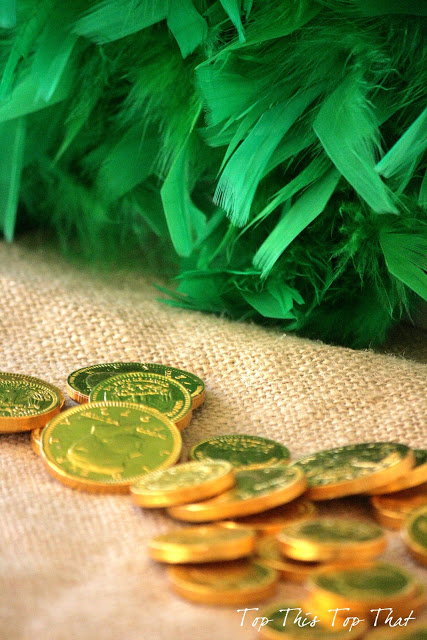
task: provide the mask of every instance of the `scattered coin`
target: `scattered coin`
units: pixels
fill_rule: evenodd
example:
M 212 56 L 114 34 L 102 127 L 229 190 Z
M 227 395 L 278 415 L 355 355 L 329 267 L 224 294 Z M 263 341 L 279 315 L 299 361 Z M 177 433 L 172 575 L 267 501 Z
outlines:
M 286 602 L 282 604 L 274 604 L 257 614 L 260 621 L 259 636 L 267 640 L 296 640 L 300 638 L 304 640 L 343 640 L 347 638 L 355 639 L 361 637 L 366 633 L 368 626 L 366 622 L 362 622 L 350 630 L 348 624 L 345 628 L 342 620 L 336 620 L 333 628 L 329 622 L 325 623 L 314 613 L 308 612 L 303 603 L 293 602 Z
M 157 373 L 175 380 L 184 386 L 189 392 L 192 398 L 192 408 L 193 410 L 202 405 L 205 400 L 206 393 L 205 390 L 205 385 L 202 379 L 190 372 L 166 365 L 150 363 L 143 363 L 141 370 L 153 373 Z
M 248 560 L 240 560 L 223 563 L 213 563 L 202 565 L 173 566 L 168 569 L 168 574 L 172 587 L 176 593 L 191 601 L 215 605 L 244 605 L 263 600 L 273 595 L 279 578 L 277 572 L 256 562 Z
M 193 447 L 190 452 L 190 458 L 194 460 L 219 459 L 228 460 L 236 469 L 255 469 L 271 465 L 276 465 L 280 463 L 287 463 L 290 457 L 290 452 L 285 446 L 277 442 L 262 437 L 243 434 L 232 434 L 228 435 L 219 436 L 200 442 Z
M 408 514 L 415 509 L 427 504 L 427 482 L 423 485 L 391 494 L 375 496 L 370 499 L 374 512 L 375 517 L 382 526 L 388 527 L 394 529 L 400 529 Z
M 427 482 L 427 449 L 414 449 L 413 452 L 415 459 L 415 466 L 403 476 L 384 486 L 379 487 L 368 492 L 369 495 L 387 494 L 401 491 L 410 488 L 415 487 Z
M 227 520 L 219 522 L 221 526 L 234 529 L 243 528 L 251 528 L 257 531 L 258 535 L 270 535 L 278 532 L 291 523 L 310 519 L 314 517 L 316 513 L 316 507 L 312 502 L 302 499 L 296 499 L 291 502 L 269 510 L 253 515 L 231 520 Z
M 90 402 L 106 401 L 111 402 L 129 402 L 146 406 L 156 410 L 167 416 L 171 420 L 181 429 L 188 425 L 191 419 L 192 412 L 191 408 L 192 404 L 191 396 L 188 390 L 177 381 L 155 373 L 143 372 L 132 372 L 116 375 L 103 380 L 92 389 L 89 396 Z
M 118 374 L 139 371 L 145 371 L 144 364 L 137 362 L 115 362 L 113 363 L 104 363 L 87 366 L 72 372 L 68 377 L 66 386 L 68 395 L 76 402 L 81 403 L 85 403 L 89 402 L 89 395 L 93 388 L 102 381 Z
M 426 505 L 410 513 L 405 521 L 403 535 L 405 542 L 409 550 L 415 559 L 423 565 L 427 566 L 427 505 Z
M 411 575 L 398 566 L 384 563 L 368 563 L 359 567 L 354 567 L 343 569 L 322 569 L 309 579 L 309 584 L 314 590 L 313 597 L 321 609 L 327 610 L 339 607 L 348 607 L 353 610 L 355 615 L 366 614 L 376 607 L 389 607 L 393 608 L 408 601 L 417 591 L 417 584 Z
M 419 622 L 410 622 L 406 628 L 401 626 L 393 629 L 388 626 L 386 629 L 377 629 L 367 635 L 367 640 L 427 640 L 427 620 Z
M 323 517 L 306 522 L 302 522 L 286 526 L 277 536 L 281 552 L 287 557 L 301 561 L 329 561 L 344 560 L 351 555 L 355 555 L 366 560 L 375 558 L 383 552 L 387 543 L 382 528 L 372 523 L 354 519 L 341 517 L 329 518 Z
M 0 433 L 8 433 L 31 430 L 43 426 L 53 417 L 60 412 L 65 400 L 64 395 L 60 389 L 35 377 L 19 374 L 0 372 Z
M 296 461 L 290 465 L 301 468 L 306 475 L 309 487 L 305 497 L 315 500 L 324 500 L 362 493 L 391 482 L 400 477 L 410 470 L 414 463 L 414 455 L 408 446 L 396 443 L 375 442 L 373 443 L 360 443 L 317 452 Z
M 149 474 L 131 487 L 131 494 L 135 503 L 144 507 L 167 507 L 207 499 L 230 489 L 235 483 L 235 475 L 233 467 L 229 462 L 220 460 L 202 462 L 195 461 L 177 465 L 168 469 L 159 470 Z
M 108 492 L 123 493 L 129 491 L 129 485 L 136 483 L 140 477 L 154 470 L 171 466 L 176 462 L 180 455 L 182 442 L 180 433 L 174 424 L 164 415 L 152 409 L 129 403 L 109 402 L 96 403 L 79 405 L 55 417 L 42 432 L 41 441 L 41 456 L 50 474 L 63 483 L 71 487 L 94 492 Z
M 215 526 L 203 526 L 175 530 L 168 533 L 159 535 L 151 540 L 148 546 L 149 555 L 157 561 L 174 564 L 215 562 L 225 560 L 233 560 L 250 555 L 254 551 L 256 535 L 252 530 L 228 530 Z
M 168 513 L 175 518 L 192 522 L 203 522 L 219 520 L 258 513 L 282 504 L 289 502 L 303 493 L 306 487 L 306 481 L 304 475 L 300 469 L 281 465 L 252 470 L 241 470 L 236 472 L 236 486 L 228 491 L 208 500 L 169 508 Z

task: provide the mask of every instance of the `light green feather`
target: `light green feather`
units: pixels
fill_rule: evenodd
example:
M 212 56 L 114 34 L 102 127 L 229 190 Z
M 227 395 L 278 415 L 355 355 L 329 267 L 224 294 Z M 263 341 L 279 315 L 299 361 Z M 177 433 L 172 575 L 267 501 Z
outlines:
M 423 236 L 412 234 L 395 233 L 391 230 L 384 229 L 380 235 L 380 243 L 387 266 L 391 274 L 397 278 L 425 300 L 427 300 L 427 234 Z
M 208 30 L 207 23 L 195 8 L 192 0 L 169 0 L 169 5 L 167 19 L 167 24 L 174 36 L 180 49 L 181 53 L 184 58 L 194 52 L 196 48 L 204 42 L 207 36 Z
M 26 125 L 25 118 L 18 118 L 0 124 L 0 228 L 3 232 L 5 239 L 10 242 L 13 239 L 19 195 L 21 174 L 24 154 Z

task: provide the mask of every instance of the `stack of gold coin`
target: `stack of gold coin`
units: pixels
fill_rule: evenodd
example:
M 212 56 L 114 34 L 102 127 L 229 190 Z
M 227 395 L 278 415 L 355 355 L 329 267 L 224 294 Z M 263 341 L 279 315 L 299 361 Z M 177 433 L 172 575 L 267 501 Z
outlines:
M 423 506 L 427 506 L 427 483 L 417 487 L 389 494 L 373 496 L 370 501 L 373 508 L 374 516 L 381 525 L 393 529 L 400 529 L 408 515 L 414 510 Z
M 371 489 L 368 493 L 372 495 L 388 494 L 397 492 L 422 485 L 427 482 L 427 449 L 414 449 L 413 453 L 415 461 L 414 467 L 404 475 L 385 485 L 375 489 Z
M 271 536 L 277 533 L 290 523 L 308 520 L 312 519 L 316 513 L 316 506 L 311 502 L 304 499 L 296 499 L 288 503 L 272 509 L 254 515 L 218 522 L 222 527 L 237 529 L 244 528 L 250 528 L 255 530 L 259 536 Z

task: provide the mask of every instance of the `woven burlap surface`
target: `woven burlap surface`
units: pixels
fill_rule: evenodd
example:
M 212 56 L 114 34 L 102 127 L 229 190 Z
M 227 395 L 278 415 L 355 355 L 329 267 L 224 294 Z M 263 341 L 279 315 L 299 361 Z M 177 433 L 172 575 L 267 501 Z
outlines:
M 237 432 L 263 435 L 286 443 L 294 456 L 329 447 L 365 440 L 398 440 L 414 446 L 425 446 L 426 404 L 426 365 L 398 357 L 328 346 L 254 326 L 192 312 L 173 309 L 157 302 L 155 289 L 141 276 L 120 274 L 96 276 L 68 264 L 54 255 L 19 244 L 11 246 L 0 245 L 1 347 L 1 369 L 39 376 L 65 389 L 66 376 L 76 368 L 92 363 L 121 360 L 137 360 L 167 363 L 193 371 L 207 382 L 207 400 L 183 434 L 184 449 L 211 435 Z M 249 617 L 242 627 L 238 607 L 220 608 L 191 604 L 170 593 L 165 569 L 148 559 L 145 548 L 148 538 L 175 525 L 163 512 L 146 512 L 133 505 L 129 497 L 89 495 L 64 487 L 48 475 L 38 457 L 31 451 L 29 433 L 0 436 L 1 479 L 0 542 L 1 547 L 0 638 L 10 640 L 164 640 L 168 639 L 223 640 L 256 637 Z M 406 554 L 398 536 L 391 534 L 386 558 L 397 560 L 418 571 Z M 281 585 L 276 598 L 300 595 L 301 589 L 291 584 Z M 364 509 L 354 503 L 353 514 Z

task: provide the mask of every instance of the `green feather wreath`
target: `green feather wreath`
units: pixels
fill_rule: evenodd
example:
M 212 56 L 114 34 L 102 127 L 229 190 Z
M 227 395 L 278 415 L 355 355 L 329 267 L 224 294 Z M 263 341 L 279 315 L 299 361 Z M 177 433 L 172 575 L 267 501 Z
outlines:
M 285 330 L 359 348 L 383 342 L 390 326 L 409 314 L 427 294 L 427 186 L 425 153 L 427 138 L 425 22 L 427 2 L 401 0 L 40 0 L 3 0 L 0 9 L 0 226 L 7 240 L 13 239 L 15 227 L 54 229 L 65 251 L 104 261 L 133 254 L 142 266 L 150 265 L 153 249 L 163 274 L 177 276 L 177 286 L 167 299 L 170 304 L 280 325 Z

